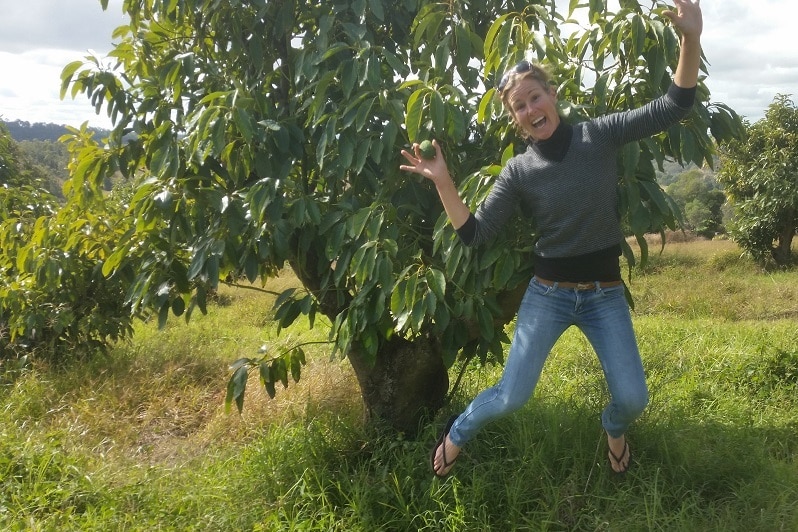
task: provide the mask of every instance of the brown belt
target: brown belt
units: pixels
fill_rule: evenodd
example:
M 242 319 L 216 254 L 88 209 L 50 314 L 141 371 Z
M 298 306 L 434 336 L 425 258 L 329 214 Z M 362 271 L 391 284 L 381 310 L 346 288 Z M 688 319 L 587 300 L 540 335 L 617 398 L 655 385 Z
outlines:
M 622 284 L 622 280 L 610 281 L 598 281 L 576 282 L 553 281 L 535 276 L 535 279 L 541 284 L 547 286 L 554 286 L 556 285 L 561 288 L 571 288 L 577 290 L 594 290 L 600 287 L 608 288 L 618 286 Z

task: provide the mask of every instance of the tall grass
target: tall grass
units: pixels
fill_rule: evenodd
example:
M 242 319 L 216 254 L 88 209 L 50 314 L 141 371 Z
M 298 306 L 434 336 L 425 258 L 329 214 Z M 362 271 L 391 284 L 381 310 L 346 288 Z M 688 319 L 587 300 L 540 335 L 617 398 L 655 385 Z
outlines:
M 441 420 L 423 427 L 419 437 L 410 439 L 364 424 L 356 383 L 346 362 L 329 359 L 325 345 L 314 347 L 301 381 L 269 399 L 254 377 L 249 385 L 242 416 L 222 408 L 229 363 L 242 356 L 253 356 L 264 344 L 275 350 L 295 342 L 326 340 L 325 330 L 295 326 L 279 335 L 270 320 L 272 295 L 252 290 L 224 288 L 206 316 L 195 315 L 189 323 L 175 321 L 159 332 L 154 324 L 141 324 L 132 342 L 117 346 L 111 355 L 61 369 L 38 365 L 4 383 L 0 395 L 0 528 L 11 530 L 200 530 L 327 531 L 695 530 L 798 531 L 798 272 L 763 274 L 728 242 L 669 244 L 662 255 L 654 253 L 646 269 L 633 272 L 634 318 L 651 391 L 651 405 L 628 434 L 634 462 L 626 477 L 611 475 L 598 414 L 608 398 L 599 364 L 588 343 L 578 332 L 570 329 L 553 350 L 533 400 L 521 411 L 490 425 L 464 449 L 449 479 L 433 478 L 427 460 Z M 502 368 L 473 366 L 441 418 L 462 408 L 477 392 L 495 382 Z M 288 275 L 277 283 L 294 282 Z

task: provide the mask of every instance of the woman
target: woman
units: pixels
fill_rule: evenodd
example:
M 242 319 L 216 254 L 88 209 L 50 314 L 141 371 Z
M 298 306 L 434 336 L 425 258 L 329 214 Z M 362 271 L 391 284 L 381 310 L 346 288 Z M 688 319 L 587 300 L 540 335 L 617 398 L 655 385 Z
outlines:
M 612 114 L 575 125 L 567 125 L 557 113 L 556 94 L 544 69 L 524 60 L 504 75 L 497 88 L 507 113 L 529 143 L 527 151 L 509 160 L 484 201 L 473 214 L 460 198 L 437 142 L 435 159 L 423 159 L 416 143 L 412 152 L 401 151 L 407 162 L 399 169 L 424 176 L 433 182 L 450 221 L 465 245 L 473 246 L 491 240 L 522 201 L 534 217 L 539 239 L 535 245 L 535 272 L 519 309 L 514 336 L 500 383 L 480 393 L 460 415 L 450 418 L 431 453 L 431 465 L 436 476 L 447 476 L 462 448 L 487 422 L 520 408 L 532 396 L 544 362 L 557 339 L 572 325 L 579 327 L 591 343 L 601 363 L 611 398 L 602 415 L 602 425 L 607 434 L 609 466 L 618 474 L 628 471 L 632 454 L 625 437 L 626 430 L 648 405 L 648 390 L 621 278 L 620 263 L 622 232 L 618 212 L 616 153 L 626 143 L 653 135 L 680 121 L 693 105 L 699 69 L 702 16 L 698 0 L 675 0 L 676 10 L 663 12 L 681 33 L 681 50 L 672 85 L 667 94 L 636 110 Z

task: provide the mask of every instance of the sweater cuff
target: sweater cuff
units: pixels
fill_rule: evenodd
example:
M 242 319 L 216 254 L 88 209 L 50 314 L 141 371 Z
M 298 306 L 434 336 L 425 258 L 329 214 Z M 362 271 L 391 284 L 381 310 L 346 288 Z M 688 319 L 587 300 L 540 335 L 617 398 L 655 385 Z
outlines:
M 689 88 L 683 88 L 678 86 L 674 83 L 672 83 L 668 90 L 668 94 L 677 104 L 681 108 L 689 108 L 693 106 L 697 90 L 697 86 Z
M 456 229 L 456 232 L 461 241 L 468 247 L 474 240 L 476 235 L 476 226 L 477 224 L 476 219 L 473 213 L 471 213 L 466 221 L 460 228 Z

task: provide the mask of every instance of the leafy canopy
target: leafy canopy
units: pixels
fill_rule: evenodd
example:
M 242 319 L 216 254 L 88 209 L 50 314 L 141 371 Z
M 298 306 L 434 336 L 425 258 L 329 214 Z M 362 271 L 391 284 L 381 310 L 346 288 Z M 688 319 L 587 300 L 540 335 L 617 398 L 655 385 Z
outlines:
M 72 190 L 97 194 L 104 177 L 116 170 L 141 179 L 127 211 L 132 225 L 102 264 L 103 275 L 112 276 L 129 267 L 135 272 L 125 300 L 133 311 L 153 307 L 163 324 L 170 314 L 190 316 L 193 309 L 205 310 L 208 294 L 223 280 L 265 281 L 289 263 L 305 288 L 281 296 L 275 316 L 285 327 L 304 313 L 313 324 L 318 312 L 330 318 L 336 351 L 374 363 L 384 343 L 395 336 L 435 339 L 449 365 L 457 356 L 501 359 L 502 329 L 514 312 L 506 297 L 523 284 L 530 274 L 534 228 L 521 218 L 491 246 L 475 250 L 463 248 L 446 222 L 434 190 L 398 171 L 400 148 L 431 137 L 439 139 L 466 201 L 473 207 L 485 196 L 505 159 L 522 149 L 492 89 L 503 71 L 524 57 L 546 62 L 555 76 L 565 119 L 578 120 L 643 104 L 667 90 L 678 55 L 679 35 L 657 14 L 664 4 L 655 3 L 653 9 L 625 0 L 617 12 L 608 12 L 605 1 L 570 2 L 566 14 L 553 2 L 488 1 L 360 0 L 341 2 L 238 0 L 126 0 L 123 5 L 131 24 L 117 28 L 111 66 L 95 57 L 68 65 L 62 73 L 62 94 L 84 94 L 115 123 L 105 148 L 85 143 L 74 170 Z M 709 93 L 701 81 L 696 106 L 684 122 L 659 136 L 626 146 L 618 162 L 623 217 L 645 247 L 642 233 L 678 225 L 678 210 L 656 183 L 654 169 L 667 157 L 699 165 L 712 164 L 713 138 L 728 138 L 738 131 L 739 117 L 722 103 L 709 103 Z M 295 368 L 290 355 L 260 367 L 263 381 L 287 383 L 287 368 Z M 232 387 L 231 396 L 240 397 L 244 389 Z

